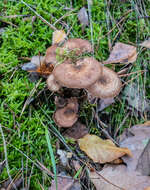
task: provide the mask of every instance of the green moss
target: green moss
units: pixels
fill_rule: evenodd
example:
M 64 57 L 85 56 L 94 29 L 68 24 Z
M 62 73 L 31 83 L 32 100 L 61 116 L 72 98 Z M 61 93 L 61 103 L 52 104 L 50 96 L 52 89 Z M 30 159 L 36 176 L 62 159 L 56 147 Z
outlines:
M 52 43 L 52 36 L 53 30 L 37 17 L 32 24 L 32 17 L 34 14 L 30 9 L 20 2 L 7 0 L 7 3 L 0 3 L 0 11 L 2 15 L 32 15 L 28 17 L 7 18 L 0 16 L 2 20 L 13 23 L 16 27 L 10 25 L 3 22 L 0 23 L 0 27 L 5 27 L 5 32 L 0 35 L 0 112 L 0 122 L 3 127 L 4 136 L 7 143 L 7 149 L 9 166 L 11 175 L 15 174 L 23 167 L 23 174 L 30 173 L 33 163 L 24 156 L 23 153 L 31 158 L 34 163 L 37 159 L 44 164 L 48 169 L 52 170 L 52 166 L 48 151 L 44 128 L 40 120 L 49 128 L 51 122 L 56 127 L 52 120 L 52 116 L 55 109 L 54 101 L 49 91 L 43 90 L 45 86 L 44 78 L 31 98 L 31 102 L 25 109 L 21 115 L 25 103 L 36 84 L 29 81 L 28 77 L 28 73 L 21 70 L 21 66 L 25 61 L 20 57 L 31 57 L 39 54 L 44 55 L 46 50 Z M 107 8 L 108 4 L 104 1 L 94 0 L 91 11 L 93 30 L 93 38 L 95 50 L 94 57 L 101 61 L 108 58 L 109 54 L 108 41 L 115 42 L 120 41 L 126 43 L 130 43 L 138 44 L 146 39 L 150 35 L 149 20 L 141 17 L 141 15 L 146 15 L 146 11 L 150 17 L 150 6 L 148 1 L 143 1 L 145 5 L 145 11 L 141 6 L 140 15 L 137 10 L 135 1 L 127 1 L 123 3 L 119 0 L 112 0 L 109 8 Z M 120 134 L 126 128 L 130 127 L 135 124 L 143 122 L 144 118 L 129 115 L 124 124 L 119 128 L 124 118 L 129 111 L 126 102 L 116 100 L 116 103 L 106 108 L 103 112 L 99 113 L 99 117 L 107 124 L 112 127 L 112 131 L 118 129 Z M 26 2 L 40 14 L 44 18 L 52 24 L 69 11 L 65 9 L 71 7 L 70 1 L 60 0 L 27 0 Z M 69 36 L 71 38 L 81 38 L 91 41 L 91 30 L 89 26 L 82 33 L 82 27 L 78 21 L 77 14 L 73 14 L 62 19 L 63 24 L 57 23 L 55 27 L 59 29 L 64 29 L 67 33 L 69 28 L 72 26 Z M 90 133 L 99 135 L 103 134 L 100 130 L 93 119 L 92 110 L 95 106 L 89 104 L 85 104 L 80 111 L 81 121 L 90 125 Z M 51 178 L 43 174 L 41 170 L 34 166 L 31 179 L 30 189 L 41 189 L 39 183 L 43 184 L 45 190 L 49 187 Z M 150 65 L 149 50 L 142 50 L 139 46 L 138 51 L 139 52 L 137 61 L 132 65 L 131 72 L 145 69 L 150 70 Z M 150 99 L 150 92 L 149 88 L 150 78 L 148 71 L 144 79 L 144 75 L 137 77 L 139 87 L 146 86 L 146 97 Z M 73 5 L 74 10 L 73 13 L 77 13 L 83 5 L 87 8 L 87 2 L 83 0 L 78 1 L 74 0 Z M 58 139 L 52 134 L 52 144 L 57 161 L 56 149 L 55 145 Z M 0 176 L 0 182 L 9 176 L 5 168 L 3 172 Z M 1 160 L 5 160 L 3 146 L 0 146 Z M 116 23 L 124 17 L 124 21 L 117 26 Z M 72 140 L 66 140 L 68 145 L 73 144 Z M 116 66 L 116 71 L 120 70 L 121 66 Z M 51 118 L 50 122 L 46 115 L 46 113 Z M 3 144 L 1 136 L 0 137 L 0 144 Z M 133 11 L 128 12 L 132 7 Z M 75 146 L 71 148 L 75 151 Z M 113 27 L 113 30 L 107 35 Z M 117 32 L 121 29 L 121 33 Z M 38 95 L 40 91 L 42 95 Z M 132 79 L 129 76 L 128 80 Z M 17 150 L 18 148 L 22 153 Z M 44 110 L 44 115 L 42 110 Z

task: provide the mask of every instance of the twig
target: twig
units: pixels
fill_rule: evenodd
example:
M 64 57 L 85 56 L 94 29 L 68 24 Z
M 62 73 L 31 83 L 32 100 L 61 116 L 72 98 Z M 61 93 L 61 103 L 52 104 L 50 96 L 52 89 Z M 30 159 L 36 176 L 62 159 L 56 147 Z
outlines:
M 58 29 L 55 27 L 46 20 L 40 15 L 32 8 L 26 3 L 22 0 L 21 0 L 21 4 L 22 3 L 27 6 L 30 10 L 34 12 L 38 18 L 39 18 L 51 28 L 51 29 L 56 30 Z
M 92 22 L 91 9 L 91 1 L 89 0 L 87 0 L 88 6 L 88 10 L 90 23 L 91 39 L 92 46 L 93 52 L 94 55 L 94 46 L 93 33 L 93 27 Z
M 78 14 L 76 13 L 71 14 L 71 12 L 75 11 L 75 9 L 74 9 L 70 11 L 68 11 L 70 12 L 65 14 L 53 23 L 54 26 L 63 19 L 68 16 L 75 14 Z
M 31 98 L 34 94 L 36 91 L 36 90 L 40 83 L 42 79 L 41 78 L 32 90 L 29 97 L 27 99 L 25 103 L 21 112 L 20 117 L 21 117 L 26 107 L 29 103 Z
M 10 25 L 14 27 L 16 27 L 18 26 L 8 21 L 6 21 L 2 19 L 0 19 L 0 22 L 2 22 Z

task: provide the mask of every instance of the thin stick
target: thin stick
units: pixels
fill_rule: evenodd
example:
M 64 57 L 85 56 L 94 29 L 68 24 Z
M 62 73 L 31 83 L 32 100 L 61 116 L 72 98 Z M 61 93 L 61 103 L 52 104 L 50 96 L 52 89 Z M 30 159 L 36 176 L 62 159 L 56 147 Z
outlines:
M 90 0 L 87 0 L 88 6 L 88 10 L 90 23 L 91 39 L 92 46 L 93 52 L 94 55 L 94 46 L 93 33 L 93 27 L 92 22 L 91 9 L 91 4 Z
M 57 30 L 57 28 L 55 27 L 46 20 L 40 15 L 32 8 L 26 3 L 22 0 L 20 1 L 25 5 L 32 11 L 36 14 L 37 18 L 38 17 L 52 29 L 55 30 Z

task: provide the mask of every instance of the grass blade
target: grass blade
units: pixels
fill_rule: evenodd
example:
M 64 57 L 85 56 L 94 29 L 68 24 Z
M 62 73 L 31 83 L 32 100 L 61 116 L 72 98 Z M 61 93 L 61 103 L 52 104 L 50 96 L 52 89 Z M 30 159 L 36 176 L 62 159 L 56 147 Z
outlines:
M 52 146 L 51 143 L 49 132 L 46 126 L 45 127 L 45 134 L 47 142 L 50 155 L 52 163 L 53 170 L 55 183 L 56 185 L 56 190 L 58 190 L 57 180 L 57 176 L 56 165 L 55 159 Z

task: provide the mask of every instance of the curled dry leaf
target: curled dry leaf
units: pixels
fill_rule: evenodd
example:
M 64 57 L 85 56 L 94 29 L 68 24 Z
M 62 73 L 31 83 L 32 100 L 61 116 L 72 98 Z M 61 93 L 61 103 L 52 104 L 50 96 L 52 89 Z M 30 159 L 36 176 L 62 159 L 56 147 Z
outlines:
M 64 30 L 57 30 L 53 32 L 52 43 L 53 44 L 57 44 L 63 42 L 67 36 Z
M 144 42 L 139 45 L 146 48 L 150 48 L 150 37 L 149 39 L 144 41 Z
M 97 173 L 95 172 L 90 172 L 90 178 L 91 180 L 94 184 L 96 188 L 96 190 L 136 190 L 143 190 L 149 186 L 150 184 L 150 177 L 141 175 L 137 172 L 133 171 L 132 172 L 127 169 L 125 165 L 120 165 L 116 166 L 112 165 L 105 165 L 104 169 L 101 171 Z M 103 178 L 101 177 L 102 175 L 103 177 Z
M 116 147 L 114 143 L 110 140 L 103 140 L 97 136 L 96 135 L 92 135 L 88 134 L 82 138 L 78 140 L 79 145 L 81 150 L 85 152 L 94 162 L 105 163 L 110 162 L 118 158 L 123 156 L 124 155 L 132 156 L 132 155 L 131 151 L 127 148 L 122 148 Z
M 131 150 L 133 155 L 132 158 L 124 156 L 125 157 L 122 157 L 123 160 L 127 165 L 128 170 L 132 170 L 132 171 L 136 170 L 137 166 L 138 166 L 139 168 L 138 163 L 140 156 L 145 152 L 143 152 L 147 145 L 150 137 L 150 126 L 142 126 L 138 125 L 131 127 L 132 128 L 127 131 L 123 131 L 125 132 L 121 135 L 120 145 L 121 147 L 125 147 L 124 146 L 130 149 Z M 150 155 L 148 158 L 147 155 L 150 154 L 150 149 L 149 151 L 148 149 L 149 153 L 147 151 L 146 154 L 147 162 L 146 160 L 141 164 L 145 164 L 140 167 L 147 168 L 150 172 L 150 164 L 149 166 Z
M 78 19 L 82 25 L 83 27 L 83 28 L 87 26 L 88 26 L 89 23 L 88 16 L 87 12 L 85 7 L 82 7 L 78 13 Z
M 79 139 L 88 134 L 88 131 L 85 125 L 80 123 L 81 122 L 76 122 L 73 126 L 65 131 L 64 135 L 70 138 L 72 138 L 76 140 Z
M 28 71 L 32 71 L 32 72 L 36 71 L 37 68 L 40 67 L 41 62 L 43 62 L 45 58 L 46 57 L 40 56 L 34 56 L 32 57 L 30 62 L 26 63 L 22 66 L 22 70 Z
M 104 63 L 104 64 L 117 63 L 129 63 L 129 62 L 131 63 L 135 61 L 136 61 L 137 56 L 136 47 L 132 46 L 133 45 L 128 45 L 123 43 L 117 42 L 119 43 L 116 43 L 111 52 L 109 57 Z

